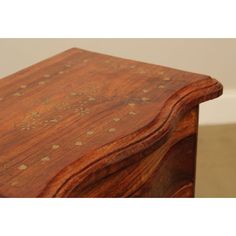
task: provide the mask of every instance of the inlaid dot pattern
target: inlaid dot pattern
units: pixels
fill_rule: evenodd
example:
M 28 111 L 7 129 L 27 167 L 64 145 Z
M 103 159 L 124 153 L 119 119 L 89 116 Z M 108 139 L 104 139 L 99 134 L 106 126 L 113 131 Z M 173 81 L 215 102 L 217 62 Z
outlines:
M 171 80 L 170 77 L 164 77 L 163 79 L 164 81 L 168 81 Z
M 107 131 L 110 132 L 115 132 L 117 130 L 115 128 L 111 128 Z
M 49 78 L 50 76 L 50 74 L 44 74 L 43 77 L 45 78 Z
M 89 111 L 87 108 L 81 107 L 82 108 L 78 108 L 74 109 L 82 114 L 87 113 L 89 113 Z M 97 98 L 91 96 L 87 96 L 87 101 L 83 101 L 82 104 L 83 105 L 89 101 L 95 101 L 96 99 Z M 50 123 L 49 122 L 55 123 L 58 122 L 58 119 L 54 118 L 54 119 L 44 121 L 45 125 Z M 40 159 L 43 163 L 50 161 L 50 157 L 48 156 L 44 156 L 44 157 Z M 24 164 L 23 164 L 18 167 L 19 170 L 24 170 L 28 168 L 28 166 Z M 51 149 L 55 150 L 57 149 L 61 146 L 57 144 L 53 144 Z M 81 146 L 84 144 L 80 141 L 77 141 L 73 144 L 76 146 Z M 116 128 L 113 127 L 106 130 L 110 133 L 115 132 Z M 146 102 L 150 100 L 151 99 L 147 97 L 143 97 L 140 99 L 144 102 Z M 80 93 L 74 92 L 73 91 L 69 94 L 72 96 L 76 96 L 81 94 Z M 146 74 L 146 70 L 141 69 L 137 71 L 141 74 Z M 120 121 L 120 117 L 114 117 L 112 121 L 116 122 Z M 32 117 L 38 117 L 38 112 L 32 112 Z M 94 131 L 90 130 L 86 134 L 90 136 L 94 134 Z M 128 102 L 128 106 L 133 107 L 136 105 L 134 102 L 130 102 L 129 104 Z M 149 93 L 149 89 L 146 88 L 141 90 L 144 93 Z M 46 84 L 46 81 L 39 81 L 37 84 L 42 85 Z M 27 85 L 23 84 L 19 86 L 21 87 L 19 88 L 23 89 L 27 88 Z M 52 75 L 48 74 L 44 74 L 43 76 L 44 78 L 48 78 Z M 165 81 L 169 81 L 171 77 L 164 77 L 163 80 Z M 132 115 L 136 115 L 136 112 L 132 111 L 131 111 L 127 114 Z M 13 95 L 17 96 L 21 96 L 23 94 L 18 92 Z M 69 68 L 70 66 L 71 68 L 71 64 L 67 63 L 69 64 L 65 64 L 65 67 Z M 159 85 L 158 88 L 163 88 L 166 86 L 162 85 Z M 88 62 L 88 58 L 83 60 L 84 63 Z M 64 71 L 59 71 L 58 74 L 64 74 Z M 131 64 L 130 68 L 135 68 L 136 66 Z M 162 72 L 159 72 L 159 76 L 164 74 L 163 70 Z M 105 63 L 110 63 L 110 61 L 105 61 Z M 4 100 L 0 97 L 0 101 Z M 23 128 L 26 129 L 28 128 Z
M 46 156 L 40 159 L 42 160 L 40 161 L 45 162 L 50 161 L 50 157 L 48 156 Z
M 57 144 L 53 144 L 55 145 L 52 145 L 52 149 L 55 150 L 59 148 L 61 146 Z
M 17 92 L 12 95 L 16 96 L 22 96 L 22 94 L 18 92 Z
M 113 121 L 117 122 L 120 121 L 120 118 L 116 117 L 112 119 L 114 120 Z
M 19 166 L 18 169 L 21 170 L 25 170 L 29 167 L 27 165 L 23 164 Z
M 89 131 L 88 130 L 87 135 L 91 135 L 94 134 L 94 131 Z
M 82 146 L 82 142 L 80 141 L 76 141 L 75 144 L 77 146 Z
M 72 96 L 76 96 L 78 94 L 75 92 L 71 92 L 70 95 Z
M 39 81 L 38 84 L 41 85 L 45 85 L 46 82 L 44 81 Z
M 135 105 L 135 103 L 128 103 L 129 106 L 134 107 Z
M 131 112 L 130 110 L 129 115 L 136 115 L 136 112 L 132 111 Z
M 88 101 L 89 100 L 90 101 L 94 101 L 97 100 L 93 97 L 89 97 Z
M 146 97 L 142 97 L 142 99 L 141 97 L 142 101 L 146 102 L 150 100 L 150 98 Z

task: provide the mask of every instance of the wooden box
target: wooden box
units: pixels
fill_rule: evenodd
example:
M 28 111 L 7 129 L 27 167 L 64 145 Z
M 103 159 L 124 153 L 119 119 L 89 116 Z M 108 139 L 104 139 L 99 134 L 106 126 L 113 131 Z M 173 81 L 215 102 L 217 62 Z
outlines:
M 182 71 L 161 66 L 108 56 L 79 49 L 73 48 L 12 75 L 0 80 L 0 196 L 5 197 L 194 197 L 196 150 L 198 122 L 198 109 L 199 103 L 218 97 L 222 92 L 222 85 L 211 77 Z

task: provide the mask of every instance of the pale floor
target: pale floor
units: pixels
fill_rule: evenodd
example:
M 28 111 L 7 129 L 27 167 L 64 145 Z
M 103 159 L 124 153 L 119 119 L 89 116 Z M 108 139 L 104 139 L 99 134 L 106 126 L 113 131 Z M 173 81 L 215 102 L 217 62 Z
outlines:
M 232 125 L 210 126 L 199 126 L 198 143 L 197 165 L 196 184 L 196 197 L 236 197 L 236 124 Z

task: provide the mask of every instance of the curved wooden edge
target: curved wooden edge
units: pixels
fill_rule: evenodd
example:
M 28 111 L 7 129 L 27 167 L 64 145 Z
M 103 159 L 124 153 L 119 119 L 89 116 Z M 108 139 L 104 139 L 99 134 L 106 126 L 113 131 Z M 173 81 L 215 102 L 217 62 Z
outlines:
M 194 195 L 193 188 L 194 190 L 194 185 L 193 183 L 189 183 L 184 185 L 170 197 L 175 198 L 186 198 L 193 197 Z
M 165 142 L 171 134 L 178 120 L 189 110 L 198 104 L 222 95 L 223 87 L 217 80 L 210 78 L 193 83 L 177 92 L 166 102 L 159 114 L 151 123 L 134 133 L 120 139 L 115 142 L 106 145 L 86 155 L 80 160 L 77 161 L 64 169 L 49 182 L 47 186 L 38 197 L 67 197 L 74 188 L 74 187 L 86 181 L 94 181 L 94 179 L 98 180 L 109 174 L 113 173 L 128 164 L 137 161 L 137 157 L 136 154 L 145 152 L 150 146 L 155 146 L 156 149 Z M 83 161 L 85 159 L 87 160 L 85 165 Z M 88 160 L 90 161 L 88 165 Z

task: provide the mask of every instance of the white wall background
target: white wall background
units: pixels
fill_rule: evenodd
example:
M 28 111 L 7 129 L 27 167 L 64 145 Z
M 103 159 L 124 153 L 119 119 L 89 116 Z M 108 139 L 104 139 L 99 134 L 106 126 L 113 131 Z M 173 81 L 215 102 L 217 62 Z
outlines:
M 8 75 L 55 54 L 72 47 L 78 47 L 89 50 L 142 61 L 147 62 L 154 63 L 198 73 L 207 74 L 218 79 L 224 86 L 224 94 L 221 98 L 202 104 L 200 110 L 200 124 L 236 123 L 236 39 L 0 39 L 0 78 Z

